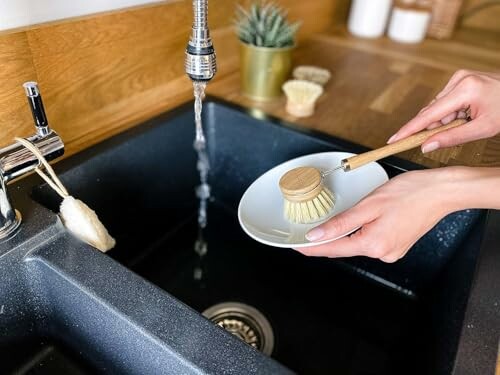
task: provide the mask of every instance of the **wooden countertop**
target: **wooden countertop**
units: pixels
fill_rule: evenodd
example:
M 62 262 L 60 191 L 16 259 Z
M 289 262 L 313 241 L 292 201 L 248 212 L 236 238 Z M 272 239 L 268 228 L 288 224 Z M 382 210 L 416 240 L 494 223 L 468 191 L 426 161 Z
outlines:
M 296 51 L 293 65 L 310 64 L 328 68 L 332 73 L 332 78 L 325 88 L 325 92 L 318 102 L 315 114 L 311 117 L 303 119 L 295 118 L 285 112 L 285 99 L 281 98 L 270 102 L 260 103 L 241 96 L 238 73 L 227 75 L 210 83 L 207 88 L 209 93 L 244 106 L 258 109 L 284 120 L 352 141 L 371 148 L 381 147 L 395 131 L 434 98 L 455 71 L 460 68 L 490 70 L 498 70 L 500 66 L 500 39 L 497 34 L 491 35 L 470 30 L 461 31 L 450 41 L 427 40 L 417 45 L 402 45 L 385 38 L 374 40 L 358 39 L 348 34 L 345 28 L 339 27 L 325 33 L 315 35 L 303 43 Z M 486 140 L 478 141 L 461 146 L 422 155 L 419 149 L 406 152 L 399 156 L 429 167 L 437 167 L 447 165 L 500 166 L 500 136 Z

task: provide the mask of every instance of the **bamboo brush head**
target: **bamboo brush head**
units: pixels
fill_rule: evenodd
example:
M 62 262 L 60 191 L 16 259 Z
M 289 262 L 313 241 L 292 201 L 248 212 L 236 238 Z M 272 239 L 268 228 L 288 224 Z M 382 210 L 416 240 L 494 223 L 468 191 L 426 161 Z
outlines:
M 289 80 L 282 86 L 287 98 L 286 111 L 296 117 L 307 117 L 313 115 L 316 101 L 323 93 L 323 88 L 321 85 L 311 82 L 303 80 Z
M 279 186 L 284 198 L 284 216 L 289 222 L 304 224 L 315 222 L 328 215 L 335 203 L 335 199 L 333 195 L 323 184 L 323 180 L 320 171 L 315 168 L 309 167 L 299 167 L 289 171 L 282 176 L 279 182 Z

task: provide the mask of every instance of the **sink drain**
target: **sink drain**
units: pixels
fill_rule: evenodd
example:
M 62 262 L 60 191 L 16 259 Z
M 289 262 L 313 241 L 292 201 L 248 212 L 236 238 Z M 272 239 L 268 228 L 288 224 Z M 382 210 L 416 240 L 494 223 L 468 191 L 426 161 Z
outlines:
M 267 355 L 271 355 L 274 345 L 274 335 L 270 323 L 260 311 L 248 305 L 235 302 L 226 302 L 212 306 L 204 311 L 202 314 L 213 322 L 239 338 L 243 341 Z

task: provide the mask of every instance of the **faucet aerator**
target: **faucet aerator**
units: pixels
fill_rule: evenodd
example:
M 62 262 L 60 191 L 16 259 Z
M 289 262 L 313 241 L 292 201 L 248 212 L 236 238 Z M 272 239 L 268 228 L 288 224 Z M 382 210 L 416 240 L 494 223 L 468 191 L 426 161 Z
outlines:
M 185 58 L 185 70 L 190 79 L 195 82 L 208 82 L 213 78 L 217 70 L 215 53 L 210 36 L 208 25 L 208 0 L 193 0 L 193 4 L 194 20 L 192 28 L 192 33 L 186 49 Z

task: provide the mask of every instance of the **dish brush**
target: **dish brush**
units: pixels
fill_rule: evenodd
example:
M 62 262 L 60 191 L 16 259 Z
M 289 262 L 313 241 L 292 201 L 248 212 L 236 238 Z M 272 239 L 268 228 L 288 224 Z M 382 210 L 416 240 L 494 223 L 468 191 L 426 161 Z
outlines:
M 287 112 L 296 117 L 307 117 L 313 115 L 316 101 L 323 94 L 323 89 L 321 85 L 304 80 L 288 80 L 282 87 L 287 97 L 287 101 L 286 108 Z
M 331 73 L 326 69 L 314 66 L 310 66 L 302 65 L 304 66 L 299 66 L 294 69 L 292 74 L 295 79 L 302 80 L 310 81 L 318 84 L 324 86 L 328 82 L 331 77 Z
M 110 236 L 107 230 L 99 219 L 96 213 L 80 200 L 70 196 L 68 192 L 51 167 L 37 147 L 27 140 L 22 138 L 15 138 L 16 141 L 21 144 L 29 150 L 39 159 L 40 165 L 34 169 L 47 183 L 51 187 L 63 198 L 60 208 L 60 217 L 65 227 L 74 235 L 81 240 L 103 252 L 110 250 L 115 246 L 116 242 L 114 238 Z M 48 173 L 48 175 L 40 169 L 42 165 Z
M 335 202 L 335 198 L 332 192 L 323 185 L 323 175 L 318 169 L 311 167 L 299 167 L 289 171 L 281 177 L 279 184 L 280 189 L 284 197 L 284 215 L 290 221 L 294 223 L 311 223 L 319 220 L 327 215 L 333 209 Z
M 419 132 L 409 137 L 377 149 L 342 160 L 339 166 L 329 170 L 321 171 L 313 167 L 299 167 L 286 172 L 279 181 L 279 186 L 284 198 L 284 217 L 292 223 L 305 224 L 316 222 L 326 217 L 333 210 L 335 203 L 334 194 L 324 185 L 325 177 L 338 170 L 350 171 L 367 164 L 398 153 L 409 150 L 421 145 L 432 136 L 440 132 L 460 126 L 468 122 L 464 119 L 458 119 L 448 124 L 434 129 Z

